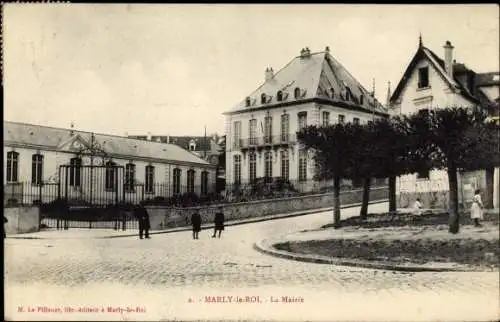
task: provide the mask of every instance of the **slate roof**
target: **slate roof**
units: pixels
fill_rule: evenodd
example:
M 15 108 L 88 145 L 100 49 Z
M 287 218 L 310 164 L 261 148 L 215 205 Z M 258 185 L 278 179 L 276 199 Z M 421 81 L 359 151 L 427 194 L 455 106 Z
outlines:
M 475 103 L 480 103 L 481 105 L 491 103 L 484 100 L 486 94 L 482 93 L 479 93 L 479 87 L 489 84 L 494 84 L 494 75 L 498 75 L 498 72 L 479 74 L 475 72 L 462 63 L 453 62 L 453 77 L 450 77 L 445 70 L 445 61 L 424 45 L 420 46 L 410 62 L 401 79 L 392 95 L 389 101 L 393 102 L 398 99 L 400 94 L 414 69 L 416 64 L 422 59 L 427 59 L 434 67 L 438 73 L 450 87 L 456 89 L 465 98 Z M 473 85 L 469 84 L 467 76 L 464 78 L 460 76 L 466 74 L 470 74 L 474 76 L 474 81 Z M 475 87 L 473 93 L 471 87 Z
M 159 159 L 166 162 L 171 161 L 179 163 L 193 163 L 201 165 L 209 165 L 209 163 L 176 145 L 141 140 L 118 136 L 94 133 L 94 140 L 101 145 L 106 153 L 111 156 L 136 157 Z M 87 144 L 91 142 L 91 132 L 80 131 L 74 130 L 22 123 L 14 122 L 4 121 L 4 145 L 11 143 L 26 145 L 58 150 L 73 137 L 78 136 Z
M 300 55 L 294 58 L 280 70 L 275 73 L 272 79 L 266 81 L 225 114 L 229 114 L 257 108 L 268 108 L 274 105 L 310 99 L 322 99 L 341 106 L 352 106 L 366 112 L 377 112 L 387 114 L 386 109 L 331 55 L 328 46 L 325 51 Z M 278 102 L 277 97 L 279 91 L 283 92 L 283 100 Z M 296 88 L 300 89 L 300 94 L 297 99 L 294 94 Z M 346 90 L 350 90 L 351 99 L 346 100 Z M 261 97 L 265 93 L 266 103 L 261 103 Z M 363 103 L 360 102 L 360 95 L 363 95 Z M 250 106 L 247 106 L 247 98 L 250 102 Z
M 189 145 L 192 139 L 196 144 L 196 152 L 201 152 L 205 151 L 210 152 L 216 152 L 222 149 L 210 136 L 205 137 L 203 136 L 175 136 L 155 135 L 151 135 L 151 141 L 165 143 L 169 142 L 180 147 L 184 149 L 189 150 Z M 131 138 L 143 140 L 147 140 L 147 136 L 140 135 L 138 136 L 127 136 Z

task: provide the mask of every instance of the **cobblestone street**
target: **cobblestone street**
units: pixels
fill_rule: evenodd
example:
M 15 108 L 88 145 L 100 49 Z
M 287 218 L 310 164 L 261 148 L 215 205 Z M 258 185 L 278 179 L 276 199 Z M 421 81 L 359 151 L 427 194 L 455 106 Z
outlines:
M 190 231 L 155 235 L 149 240 L 140 240 L 136 237 L 105 239 L 5 239 L 5 319 L 42 320 L 84 319 L 88 320 L 227 319 L 308 320 L 367 320 L 492 319 L 499 319 L 499 273 L 439 273 L 435 272 L 407 273 L 297 262 L 268 256 L 255 251 L 252 246 L 255 241 L 301 230 L 316 228 L 331 221 L 331 212 L 227 227 L 221 239 L 210 238 L 212 231 L 202 230 L 199 240 L 192 240 Z M 387 204 L 370 205 L 370 212 L 385 211 Z M 283 303 L 282 296 L 294 297 L 304 303 Z M 356 214 L 358 207 L 342 210 L 343 217 Z M 78 307 L 88 310 L 104 308 L 104 312 L 78 312 Z M 63 313 L 52 313 L 55 307 L 62 309 Z M 241 297 L 242 303 L 235 303 L 236 296 Z M 111 307 L 124 309 L 112 311 Z M 245 303 L 256 300 L 261 303 Z M 212 303 L 218 300 L 226 303 Z

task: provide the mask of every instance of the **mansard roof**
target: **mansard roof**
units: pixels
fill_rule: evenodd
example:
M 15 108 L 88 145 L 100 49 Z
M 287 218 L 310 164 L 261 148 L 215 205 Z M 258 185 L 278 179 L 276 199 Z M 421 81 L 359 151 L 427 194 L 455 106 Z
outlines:
M 365 89 L 331 54 L 327 46 L 325 51 L 313 53 L 304 48 L 300 55 L 294 58 L 280 70 L 273 75 L 234 107 L 224 114 L 239 113 L 261 108 L 270 108 L 277 105 L 292 104 L 310 100 L 317 100 L 341 107 L 356 109 L 369 113 L 387 114 L 386 110 L 374 97 L 371 92 Z M 282 93 L 283 100 L 277 100 L 278 92 Z M 266 102 L 261 103 L 264 97 Z M 295 95 L 296 90 L 299 95 Z
M 100 134 L 94 133 L 94 139 L 110 157 L 134 159 L 135 158 L 160 160 L 162 162 L 172 162 L 180 164 L 184 163 L 208 166 L 208 162 L 174 144 L 161 143 L 104 134 Z M 73 141 L 72 137 L 77 137 L 86 146 L 90 145 L 92 132 L 88 132 L 23 123 L 4 121 L 4 145 L 9 145 L 13 144 L 33 148 L 46 149 L 58 151 L 64 146 Z

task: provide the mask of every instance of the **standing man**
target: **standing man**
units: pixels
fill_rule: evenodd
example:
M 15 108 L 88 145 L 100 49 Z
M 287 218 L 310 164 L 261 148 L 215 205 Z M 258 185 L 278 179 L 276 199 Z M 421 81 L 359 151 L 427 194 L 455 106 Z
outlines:
M 214 229 L 214 233 L 211 238 L 215 238 L 216 236 L 217 230 L 218 232 L 218 238 L 222 237 L 221 236 L 222 230 L 224 230 L 224 218 L 223 209 L 220 205 L 218 208 L 218 210 L 215 214 L 214 221 L 215 226 Z
M 191 217 L 191 221 L 193 233 L 193 239 L 199 239 L 198 235 L 201 230 L 201 217 L 199 213 L 198 212 L 194 212 Z
M 149 239 L 150 238 L 149 234 L 150 224 L 149 216 L 145 207 L 141 204 L 136 207 L 135 212 L 136 210 L 136 216 L 138 220 L 139 228 L 139 235 L 140 239 L 143 239 L 143 233 L 145 237 L 145 238 Z

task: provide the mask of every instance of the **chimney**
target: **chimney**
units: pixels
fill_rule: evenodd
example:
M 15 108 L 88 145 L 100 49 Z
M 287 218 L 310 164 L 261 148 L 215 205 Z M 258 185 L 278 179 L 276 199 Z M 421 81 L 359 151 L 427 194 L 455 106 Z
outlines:
M 445 70 L 448 75 L 452 78 L 453 78 L 453 51 L 454 47 L 452 46 L 450 41 L 446 41 L 445 45 L 443 47 L 445 51 L 444 53 L 445 55 L 445 60 L 444 58 L 445 66 Z
M 147 141 L 151 141 L 151 132 L 147 132 Z
M 266 68 L 265 75 L 265 80 L 266 82 L 272 80 L 274 76 L 274 72 L 272 68 Z
M 170 144 L 170 137 L 168 134 L 167 139 L 167 144 Z
M 330 49 L 329 46 L 326 46 L 325 51 L 326 53 L 330 53 Z

